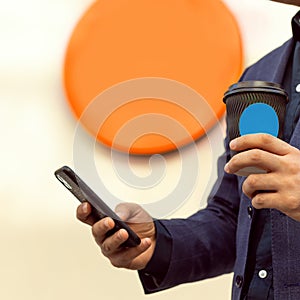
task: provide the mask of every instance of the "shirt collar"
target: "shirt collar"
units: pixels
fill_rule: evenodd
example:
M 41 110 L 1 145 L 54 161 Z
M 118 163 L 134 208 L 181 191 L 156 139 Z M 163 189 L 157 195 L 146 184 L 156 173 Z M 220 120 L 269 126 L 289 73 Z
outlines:
M 300 41 L 300 11 L 298 11 L 296 15 L 292 18 L 291 24 L 292 24 L 293 37 L 295 41 Z

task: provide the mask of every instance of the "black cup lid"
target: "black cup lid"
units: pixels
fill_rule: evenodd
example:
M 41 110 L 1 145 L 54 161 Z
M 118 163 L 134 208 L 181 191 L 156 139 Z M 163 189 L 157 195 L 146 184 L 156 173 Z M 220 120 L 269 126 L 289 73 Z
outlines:
M 286 102 L 288 102 L 288 96 L 286 92 L 281 85 L 273 82 L 259 81 L 242 81 L 231 85 L 225 93 L 224 95 L 223 102 L 226 103 L 228 97 L 234 94 L 240 93 L 255 92 L 260 92 L 273 93 L 278 94 L 285 97 L 286 98 Z

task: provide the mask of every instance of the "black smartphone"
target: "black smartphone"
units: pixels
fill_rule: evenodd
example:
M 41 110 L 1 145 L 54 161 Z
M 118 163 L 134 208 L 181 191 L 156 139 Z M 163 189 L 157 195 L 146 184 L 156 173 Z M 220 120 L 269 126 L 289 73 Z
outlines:
M 114 220 L 115 224 L 114 228 L 107 232 L 107 236 L 111 235 L 117 231 L 122 228 L 128 232 L 129 236 L 128 239 L 120 246 L 127 247 L 134 247 L 140 244 L 141 240 L 137 235 L 125 222 L 121 220 L 115 212 L 97 195 L 95 193 L 72 169 L 67 166 L 63 166 L 54 172 L 56 177 L 77 199 L 81 202 L 89 202 L 92 207 L 92 212 L 99 220 L 107 216 L 111 217 Z

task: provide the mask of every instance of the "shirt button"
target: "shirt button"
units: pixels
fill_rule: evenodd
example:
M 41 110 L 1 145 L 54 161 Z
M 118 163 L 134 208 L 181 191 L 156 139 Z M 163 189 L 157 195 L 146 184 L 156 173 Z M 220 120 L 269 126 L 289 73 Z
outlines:
M 258 276 L 262 279 L 266 278 L 268 274 L 266 270 L 260 270 L 258 274 Z
M 298 92 L 299 94 L 300 90 L 300 85 L 299 83 L 296 87 L 296 92 Z
M 251 219 L 253 215 L 253 208 L 250 206 L 247 207 L 248 217 Z
M 240 288 L 242 286 L 243 282 L 243 277 L 241 275 L 237 275 L 235 279 L 235 283 L 236 287 Z

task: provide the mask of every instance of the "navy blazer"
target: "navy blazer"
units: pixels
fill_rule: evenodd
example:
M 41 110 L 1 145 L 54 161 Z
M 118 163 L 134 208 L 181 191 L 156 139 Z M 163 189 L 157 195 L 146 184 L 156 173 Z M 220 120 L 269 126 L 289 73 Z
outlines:
M 218 160 L 218 178 L 208 199 L 208 204 L 206 208 L 199 211 L 187 219 L 174 219 L 161 221 L 172 237 L 172 247 L 171 256 L 166 276 L 157 288 L 149 287 L 141 278 L 145 291 L 150 293 L 156 291 L 172 287 L 181 283 L 192 282 L 230 272 L 234 272 L 234 278 L 232 288 L 232 299 L 240 299 L 242 285 L 244 276 L 252 217 L 256 210 L 251 207 L 251 200 L 243 194 L 242 189 L 243 177 L 225 173 L 223 170 L 225 163 L 230 159 L 228 141 L 226 137 L 225 142 L 225 152 Z M 300 299 L 300 223 L 288 217 L 279 211 L 272 209 L 271 214 L 272 242 L 273 282 L 275 299 Z M 259 80 L 282 83 L 284 72 L 293 48 L 293 40 L 290 40 L 270 53 L 245 71 L 240 80 Z M 290 144 L 300 149 L 300 122 L 298 122 L 291 139 Z

